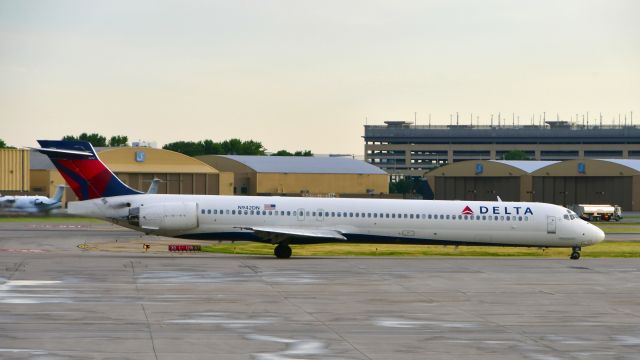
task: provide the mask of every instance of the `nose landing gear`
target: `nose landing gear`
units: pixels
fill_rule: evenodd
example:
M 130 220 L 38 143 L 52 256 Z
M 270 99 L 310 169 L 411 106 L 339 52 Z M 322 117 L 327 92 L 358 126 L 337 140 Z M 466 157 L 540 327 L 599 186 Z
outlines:
M 278 258 L 283 259 L 290 258 L 292 254 L 292 250 L 289 246 L 288 244 L 280 243 L 274 249 L 274 255 Z
M 572 248 L 572 252 L 570 256 L 570 259 L 574 260 L 578 260 L 580 258 L 581 254 L 580 255 L 581 247 L 577 246 L 575 246 Z

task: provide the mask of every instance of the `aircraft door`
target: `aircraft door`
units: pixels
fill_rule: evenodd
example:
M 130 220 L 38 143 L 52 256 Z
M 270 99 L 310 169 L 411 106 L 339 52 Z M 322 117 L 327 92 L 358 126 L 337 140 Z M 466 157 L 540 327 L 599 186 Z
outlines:
M 322 222 L 324 219 L 324 210 L 322 209 L 317 209 L 316 214 L 316 220 L 320 222 Z
M 547 233 L 550 234 L 556 234 L 556 217 L 554 216 L 547 216 Z
M 297 220 L 300 221 L 304 221 L 305 219 L 305 209 L 299 208 L 301 209 L 297 209 Z

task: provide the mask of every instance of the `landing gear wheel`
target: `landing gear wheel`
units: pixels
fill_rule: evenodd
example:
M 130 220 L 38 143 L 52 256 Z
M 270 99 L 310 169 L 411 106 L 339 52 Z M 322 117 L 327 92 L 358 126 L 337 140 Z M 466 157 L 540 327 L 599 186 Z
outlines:
M 581 254 L 580 255 L 581 248 L 579 247 L 574 247 L 572 248 L 572 252 L 570 258 L 570 259 L 574 260 L 578 260 L 580 258 Z
M 274 249 L 274 255 L 278 258 L 284 259 L 289 258 L 290 258 L 292 254 L 292 250 L 288 245 L 284 244 L 278 244 Z

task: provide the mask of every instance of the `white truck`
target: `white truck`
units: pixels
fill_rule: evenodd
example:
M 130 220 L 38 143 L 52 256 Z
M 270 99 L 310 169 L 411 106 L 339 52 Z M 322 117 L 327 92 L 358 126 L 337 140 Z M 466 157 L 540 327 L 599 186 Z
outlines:
M 611 220 L 620 221 L 622 218 L 622 211 L 620 206 L 616 205 L 607 205 L 585 204 L 576 204 L 569 207 L 572 210 L 580 217 L 585 220 L 590 221 L 613 221 Z

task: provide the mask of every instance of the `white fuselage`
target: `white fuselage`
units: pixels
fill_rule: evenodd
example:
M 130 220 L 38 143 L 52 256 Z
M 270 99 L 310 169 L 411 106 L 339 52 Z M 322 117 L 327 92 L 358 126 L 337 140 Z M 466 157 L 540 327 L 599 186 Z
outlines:
M 324 230 L 338 232 L 348 241 L 374 243 L 429 243 L 477 244 L 552 247 L 586 246 L 602 241 L 605 235 L 600 229 L 578 218 L 568 209 L 553 204 L 522 202 L 443 201 L 368 199 L 308 198 L 245 196 L 172 195 L 141 194 L 105 198 L 69 203 L 69 213 L 108 219 L 118 224 L 151 234 L 194 239 L 245 239 L 257 241 L 270 241 L 257 235 L 250 228 L 260 227 L 275 232 Z M 305 238 L 290 242 L 338 242 L 339 240 Z

